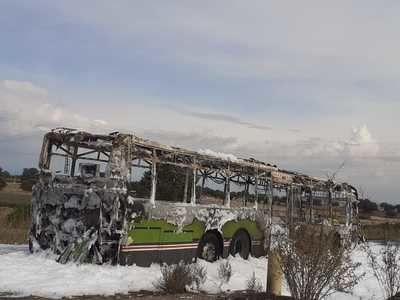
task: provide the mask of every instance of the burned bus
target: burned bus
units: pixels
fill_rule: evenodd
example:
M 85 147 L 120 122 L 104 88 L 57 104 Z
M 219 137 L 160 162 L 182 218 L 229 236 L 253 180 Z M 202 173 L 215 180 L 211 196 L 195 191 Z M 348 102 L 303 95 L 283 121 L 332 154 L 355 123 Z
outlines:
M 44 138 L 39 161 L 40 177 L 32 192 L 32 220 L 29 237 L 29 244 L 31 252 L 48 249 L 57 254 L 59 262 L 105 263 L 147 266 L 154 262 L 176 263 L 181 260 L 191 261 L 197 258 L 213 261 L 229 255 L 239 255 L 245 259 L 251 255 L 257 257 L 267 254 L 272 223 L 287 225 L 302 223 L 313 224 L 325 222 L 337 227 L 339 232 L 350 232 L 356 216 L 357 190 L 347 183 L 340 183 L 280 169 L 276 166 L 252 159 L 243 159 L 210 151 L 193 151 L 165 145 L 133 135 L 115 132 L 110 134 L 96 134 L 65 128 L 57 128 L 47 133 Z

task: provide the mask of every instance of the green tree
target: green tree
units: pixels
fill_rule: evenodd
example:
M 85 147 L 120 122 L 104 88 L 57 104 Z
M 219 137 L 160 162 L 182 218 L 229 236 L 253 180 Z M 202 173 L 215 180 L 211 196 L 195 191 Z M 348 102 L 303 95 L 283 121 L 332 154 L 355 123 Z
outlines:
M 171 165 L 162 165 L 159 169 L 158 179 L 157 184 L 157 191 L 156 198 L 162 200 L 177 202 L 181 202 L 183 200 L 184 196 L 185 173 L 185 169 Z M 189 182 L 193 182 L 190 179 Z
M 0 192 L 3 188 L 4 190 L 4 188 L 7 184 L 3 178 L 1 176 L 0 178 Z
M 0 190 L 4 189 L 4 188 L 7 184 L 4 178 L 9 176 L 10 175 L 7 171 L 3 170 L 0 166 Z
M 26 191 L 30 191 L 32 190 L 32 186 L 37 182 L 39 175 L 39 170 L 35 168 L 24 168 L 23 171 L 21 178 L 21 189 Z
M 368 213 L 379 210 L 378 209 L 378 205 L 374 202 L 368 199 L 359 199 L 359 203 L 358 206 L 361 211 Z
M 181 202 L 184 197 L 184 188 L 186 173 L 186 169 L 179 167 L 171 165 L 165 164 L 157 164 L 157 180 L 156 199 L 161 200 L 177 202 Z M 146 171 L 140 181 L 130 183 L 128 189 L 135 191 L 136 197 L 149 197 L 150 193 L 151 185 L 151 171 Z M 190 187 L 193 180 L 193 176 L 190 171 L 189 180 L 188 192 L 190 191 Z
M 5 170 L 0 167 L 0 177 L 7 178 L 5 177 L 10 177 L 10 173 L 9 172 Z

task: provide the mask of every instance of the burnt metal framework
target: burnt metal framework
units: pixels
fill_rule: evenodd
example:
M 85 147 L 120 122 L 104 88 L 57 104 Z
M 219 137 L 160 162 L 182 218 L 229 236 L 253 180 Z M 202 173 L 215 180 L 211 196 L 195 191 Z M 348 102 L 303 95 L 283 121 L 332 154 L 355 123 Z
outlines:
M 49 170 L 52 156 L 65 157 L 64 171 L 72 177 L 76 174 L 76 160 L 84 160 L 101 162 L 108 164 L 104 177 L 125 181 L 129 179 L 132 167 L 147 168 L 151 170 L 152 183 L 149 201 L 153 206 L 155 202 L 157 183 L 157 170 L 159 165 L 167 164 L 185 168 L 186 172 L 183 201 L 187 202 L 188 181 L 192 172 L 193 181 L 190 200 L 191 204 L 196 204 L 196 184 L 200 180 L 202 192 L 206 179 L 208 179 L 224 183 L 224 205 L 230 208 L 230 184 L 235 183 L 245 187 L 245 199 L 249 192 L 249 187 L 253 186 L 255 193 L 254 204 L 257 208 L 260 190 L 264 192 L 268 203 L 266 211 L 271 217 L 272 213 L 273 190 L 285 191 L 286 195 L 287 222 L 291 224 L 303 221 L 314 223 L 314 199 L 326 199 L 329 214 L 328 221 L 333 219 L 333 202 L 344 202 L 346 225 L 351 225 L 353 216 L 357 213 L 356 209 L 358 200 L 357 190 L 351 185 L 318 178 L 295 172 L 280 169 L 275 165 L 268 164 L 254 159 L 228 159 L 200 153 L 180 148 L 165 145 L 130 134 L 122 134 L 117 132 L 106 135 L 89 133 L 66 128 L 57 128 L 45 135 L 40 157 L 39 167 L 43 171 Z
M 358 213 L 352 209 L 357 202 L 357 190 L 349 185 L 280 169 L 276 166 L 252 159 L 237 159 L 231 156 L 214 156 L 165 145 L 130 134 L 112 133 L 107 135 L 90 133 L 66 128 L 56 128 L 45 135 L 41 151 L 39 165 L 42 174 L 33 189 L 32 202 L 32 222 L 29 236 L 31 249 L 50 249 L 59 256 L 58 261 L 63 262 L 73 261 L 99 263 L 109 262 L 126 263 L 159 262 L 158 251 L 150 251 L 140 256 L 144 248 L 135 244 L 136 237 L 131 235 L 143 230 L 146 237 L 151 226 L 140 229 L 137 225 L 138 220 L 160 220 L 176 227 L 177 232 L 199 220 L 204 226 L 202 236 L 193 236 L 184 240 L 186 246 L 181 250 L 189 260 L 196 257 L 205 237 L 211 232 L 221 242 L 220 249 L 226 254 L 234 241 L 235 235 L 220 236 L 223 226 L 238 224 L 243 220 L 255 222 L 256 228 L 252 234 L 252 254 L 263 255 L 269 244 L 271 225 L 274 221 L 288 224 L 329 222 L 335 225 L 335 204 L 341 203 L 341 207 L 346 209 L 340 225 L 345 224 L 345 233 L 351 229 L 352 217 Z M 181 203 L 156 200 L 157 190 L 157 175 L 162 165 L 170 165 L 182 168 L 182 175 L 185 174 L 182 188 L 183 198 Z M 149 170 L 151 184 L 150 193 L 145 199 L 137 197 L 128 190 L 134 168 L 144 168 Z M 199 202 L 207 180 L 224 185 L 223 205 L 205 205 Z M 236 207 L 231 199 L 234 188 L 232 184 L 244 189 L 242 202 L 251 206 Z M 60 167 L 53 158 L 62 158 L 64 174 L 53 173 L 54 165 Z M 283 218 L 279 206 L 272 204 L 278 195 L 282 201 L 282 194 L 285 194 Z M 154 241 L 143 239 L 142 243 L 149 243 L 154 247 Z M 170 231 L 160 230 L 160 234 Z M 183 257 L 179 255 L 172 259 Z

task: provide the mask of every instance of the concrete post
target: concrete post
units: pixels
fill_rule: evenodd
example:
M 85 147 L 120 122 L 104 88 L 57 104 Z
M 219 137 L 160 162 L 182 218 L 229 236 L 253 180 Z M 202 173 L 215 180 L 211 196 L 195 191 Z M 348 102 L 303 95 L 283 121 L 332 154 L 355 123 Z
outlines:
M 293 186 L 290 186 L 290 190 L 289 205 L 289 225 L 292 226 L 293 226 L 294 220 L 294 211 L 295 207 L 294 202 L 295 190 Z
M 269 192 L 268 199 L 268 225 L 270 226 L 272 225 L 273 207 L 273 195 L 274 197 L 273 190 L 273 186 L 272 177 L 271 180 L 269 182 L 269 189 L 268 187 Z
M 186 203 L 187 203 L 188 186 L 189 180 L 189 175 L 190 169 L 188 168 L 186 168 L 185 180 L 184 189 L 184 193 L 183 202 Z
M 281 296 L 282 294 L 282 290 L 283 274 L 280 265 L 280 259 L 278 254 L 274 251 L 270 251 L 268 258 L 267 281 L 267 295 L 272 296 Z
M 155 159 L 153 159 L 151 169 L 151 178 L 152 182 L 151 187 L 150 202 L 154 208 L 155 205 L 156 192 L 157 178 L 157 172 L 156 163 Z
M 224 204 L 226 207 L 230 207 L 230 200 L 231 202 L 230 195 L 230 175 L 231 174 L 227 173 L 225 179 L 224 197 Z
M 191 204 L 194 205 L 195 205 L 196 201 L 196 188 L 197 172 L 197 168 L 193 168 L 193 181 L 192 185 L 191 200 Z
M 258 195 L 259 197 L 258 192 L 258 169 L 255 176 L 255 198 L 254 209 L 256 209 L 257 211 L 258 207 Z

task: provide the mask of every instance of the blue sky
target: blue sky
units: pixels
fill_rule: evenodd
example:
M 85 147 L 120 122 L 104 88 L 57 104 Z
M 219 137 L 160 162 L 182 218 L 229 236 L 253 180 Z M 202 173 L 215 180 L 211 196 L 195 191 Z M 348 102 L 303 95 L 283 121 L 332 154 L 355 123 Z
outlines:
M 194 149 L 209 148 L 242 156 L 253 156 L 289 169 L 303 171 L 319 176 L 331 173 L 345 160 L 345 167 L 338 176 L 359 186 L 375 200 L 397 202 L 400 154 L 398 127 L 400 79 L 400 43 L 398 36 L 400 3 L 396 1 L 337 1 L 330 3 L 315 1 L 298 2 L 288 1 L 204 1 L 198 2 L 158 1 L 4 1 L 0 3 L 0 165 L 18 173 L 23 166 L 36 166 L 41 137 L 46 129 L 57 126 L 71 126 L 97 131 L 123 130 Z

